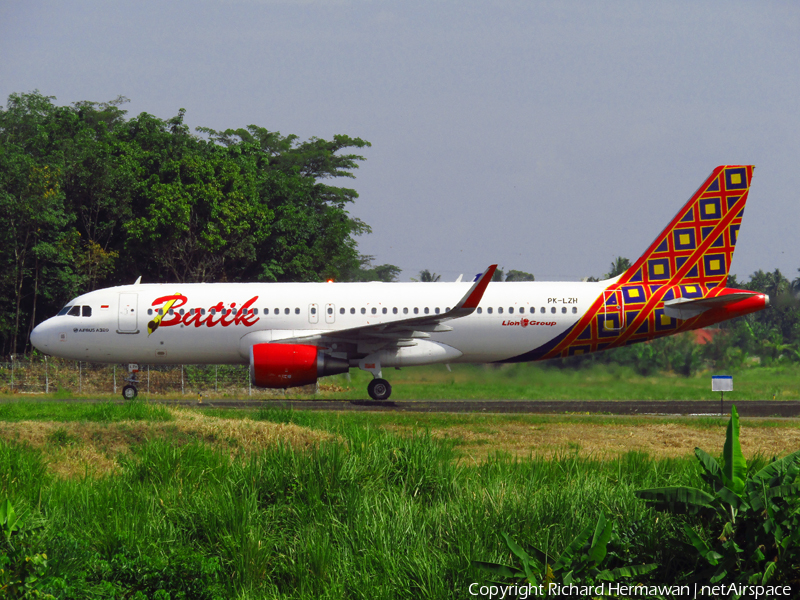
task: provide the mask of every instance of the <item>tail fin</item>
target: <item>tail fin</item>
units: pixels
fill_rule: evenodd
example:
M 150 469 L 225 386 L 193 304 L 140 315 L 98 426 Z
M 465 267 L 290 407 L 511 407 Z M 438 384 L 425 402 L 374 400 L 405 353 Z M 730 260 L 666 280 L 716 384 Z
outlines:
M 646 251 L 620 278 L 619 283 L 666 284 L 699 284 L 708 288 L 725 286 L 748 194 L 754 166 L 718 166 Z

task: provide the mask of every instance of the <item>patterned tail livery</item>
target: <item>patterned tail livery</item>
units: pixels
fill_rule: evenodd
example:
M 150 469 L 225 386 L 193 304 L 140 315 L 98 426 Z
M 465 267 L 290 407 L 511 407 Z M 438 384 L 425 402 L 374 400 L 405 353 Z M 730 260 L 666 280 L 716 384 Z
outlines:
M 678 213 L 642 256 L 622 275 L 611 283 L 579 321 L 562 335 L 526 356 L 523 360 L 565 357 L 649 340 L 654 338 L 704 326 L 764 308 L 768 303 L 766 295 L 725 288 L 727 277 L 753 174 L 753 166 L 719 166 Z

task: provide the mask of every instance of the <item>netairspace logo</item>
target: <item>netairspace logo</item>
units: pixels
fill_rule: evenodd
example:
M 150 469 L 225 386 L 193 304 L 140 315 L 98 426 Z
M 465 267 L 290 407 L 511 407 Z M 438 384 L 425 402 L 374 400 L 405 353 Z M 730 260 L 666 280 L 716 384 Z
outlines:
M 788 598 L 792 597 L 792 589 L 790 585 L 772 586 L 733 584 L 701 585 L 639 585 L 612 583 L 604 583 L 596 586 L 564 585 L 553 583 L 546 585 L 482 585 L 474 583 L 469 586 L 469 594 L 474 597 L 487 598 L 491 600 L 518 599 L 522 600 L 538 597 L 569 597 L 584 598 L 598 596 L 625 596 L 633 598 L 638 597 L 664 596 L 700 598 L 705 597 L 711 598 L 741 596 L 756 600 L 760 598 L 771 599 L 784 597 Z

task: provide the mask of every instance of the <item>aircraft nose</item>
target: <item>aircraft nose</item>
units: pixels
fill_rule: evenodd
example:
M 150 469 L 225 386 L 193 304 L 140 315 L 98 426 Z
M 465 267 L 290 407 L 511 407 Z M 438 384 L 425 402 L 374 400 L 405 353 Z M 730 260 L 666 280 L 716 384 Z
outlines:
M 46 338 L 47 338 L 45 323 L 41 323 L 33 329 L 30 335 L 30 340 L 33 346 L 38 350 L 44 352 L 47 348 Z

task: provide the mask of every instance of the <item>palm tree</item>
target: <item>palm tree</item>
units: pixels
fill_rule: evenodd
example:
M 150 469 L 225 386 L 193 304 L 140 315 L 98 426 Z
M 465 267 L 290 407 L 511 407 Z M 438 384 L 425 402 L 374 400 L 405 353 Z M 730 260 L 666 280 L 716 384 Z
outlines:
M 441 276 L 428 270 L 429 269 L 425 269 L 419 272 L 419 282 L 437 282 L 440 280 Z
M 611 269 L 609 273 L 604 276 L 604 279 L 609 279 L 617 276 L 622 274 L 626 271 L 631 267 L 631 263 L 629 259 L 619 256 L 610 264 Z

